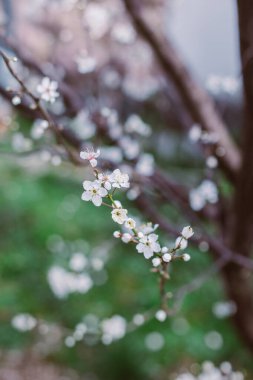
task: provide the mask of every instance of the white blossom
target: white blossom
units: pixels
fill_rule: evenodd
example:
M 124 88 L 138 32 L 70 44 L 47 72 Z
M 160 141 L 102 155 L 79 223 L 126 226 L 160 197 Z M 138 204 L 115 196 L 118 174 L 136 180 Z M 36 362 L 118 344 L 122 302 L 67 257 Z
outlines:
M 166 312 L 165 311 L 161 309 L 162 310 L 158 310 L 155 315 L 155 316 L 158 321 L 163 322 L 166 320 L 167 316 Z
M 48 276 L 47 274 L 49 284 L 52 290 L 56 297 L 62 299 L 67 297 L 71 293 L 76 292 L 84 294 L 88 292 L 93 285 L 93 282 L 89 275 L 85 273 L 79 274 L 74 273 L 70 272 L 59 266 L 54 266 L 49 269 Z
M 219 137 L 217 133 L 213 132 L 212 133 L 208 132 L 202 130 L 201 126 L 198 124 L 194 124 L 191 129 L 189 133 L 189 137 L 191 141 L 195 143 L 199 141 L 200 142 L 204 144 L 215 144 L 219 141 Z
M 175 242 L 175 247 L 178 249 L 182 249 L 182 250 L 186 248 L 188 244 L 187 240 L 181 236 L 177 238 Z
M 120 201 L 116 200 L 114 202 L 114 207 L 117 208 L 122 208 L 122 205 Z
M 11 321 L 12 326 L 17 330 L 24 332 L 32 330 L 35 327 L 37 323 L 36 319 L 31 315 L 27 313 L 22 313 L 24 314 L 18 314 L 13 317 Z
M 184 227 L 181 233 L 182 236 L 186 239 L 188 239 L 192 237 L 194 233 L 192 228 L 191 226 L 188 226 Z
M 97 165 L 97 159 L 100 155 L 100 150 L 97 150 L 96 152 L 92 149 L 86 149 L 85 151 L 81 151 L 80 153 L 80 157 L 85 160 L 88 160 L 90 164 L 92 167 L 96 167 Z
M 59 94 L 57 91 L 58 87 L 58 83 L 55 81 L 51 81 L 48 77 L 44 77 L 41 82 L 37 87 L 37 91 L 40 95 L 41 99 L 45 100 L 47 102 L 54 103 Z
M 70 336 L 67 336 L 65 339 L 64 344 L 65 342 L 66 347 L 70 347 L 68 348 L 74 347 L 76 342 L 75 341 L 74 337 Z
M 213 169 L 217 167 L 218 165 L 218 161 L 216 157 L 214 156 L 209 156 L 206 160 L 206 164 L 208 168 Z
M 204 144 L 216 144 L 219 140 L 219 135 L 217 133 L 213 132 L 212 133 L 208 132 L 202 132 L 201 138 L 201 142 Z
M 48 127 L 49 125 L 47 120 L 45 120 L 37 119 L 33 124 L 32 128 L 30 133 L 32 138 L 36 140 L 42 137 L 45 131 Z
M 136 225 L 136 223 L 132 218 L 128 218 L 125 223 L 125 227 L 132 230 L 133 229 L 135 229 Z
M 191 208 L 195 211 L 199 211 L 204 208 L 205 204 L 206 204 L 206 200 L 205 199 L 202 195 L 201 190 L 200 192 L 198 188 L 194 189 L 192 189 L 189 194 L 189 200 Z
M 154 225 L 150 222 L 147 223 L 142 225 L 138 227 L 138 232 L 142 233 L 143 235 L 147 235 L 155 231 L 159 226 L 160 225 L 156 224 Z M 141 237 L 140 235 L 139 237 Z
M 82 195 L 82 200 L 87 201 L 92 201 L 92 203 L 96 206 L 101 206 L 102 202 L 102 198 L 106 196 L 108 193 L 106 189 L 102 187 L 100 183 L 96 181 L 93 182 L 89 181 L 84 181 L 83 184 L 84 190 L 85 190 Z
M 132 235 L 128 233 L 124 233 L 121 238 L 124 243 L 129 243 L 132 239 Z
M 115 70 L 111 68 L 109 68 L 102 72 L 102 80 L 105 86 L 110 88 L 112 89 L 118 89 L 121 83 L 121 77 L 119 73 Z
M 226 301 L 222 302 L 218 302 L 214 304 L 212 309 L 213 313 L 217 318 L 222 319 L 226 318 L 236 313 L 237 308 L 236 304 L 232 301 Z
M 158 257 L 156 257 L 152 259 L 152 263 L 154 267 L 158 267 L 161 263 L 161 259 Z
M 21 100 L 20 96 L 16 95 L 11 99 L 13 100 L 11 100 L 13 105 L 16 106 L 20 104 L 21 104 Z
M 233 371 L 232 366 L 229 362 L 225 362 L 221 363 L 220 368 L 216 367 L 213 363 L 207 361 L 203 363 L 201 373 L 198 375 L 194 376 L 190 373 L 188 372 L 180 375 L 174 380 L 244 380 L 244 376 L 241 372 L 237 372 Z
M 128 136 L 124 136 L 119 140 L 119 144 L 122 149 L 124 154 L 127 159 L 132 160 L 138 157 L 138 156 L 140 152 L 140 147 L 138 141 L 137 141 L 132 138 Z
M 70 269 L 77 272 L 81 271 L 86 267 L 87 263 L 87 258 L 81 252 L 77 252 L 75 253 L 74 253 L 70 260 L 69 265 Z
M 129 178 L 128 174 L 123 174 L 119 169 L 115 169 L 109 177 L 110 182 L 112 183 L 112 187 L 117 188 L 129 188 L 130 184 L 129 183 Z
M 139 242 L 136 247 L 136 248 L 139 253 L 143 253 L 145 258 L 148 259 L 153 256 L 154 253 L 156 253 L 160 252 L 161 248 L 159 243 L 157 242 L 158 236 L 158 235 L 151 233 L 150 235 L 142 236 L 144 237 L 140 238 Z
M 240 87 L 241 83 L 239 79 L 237 78 L 232 77 L 228 76 L 220 76 L 213 74 L 212 74 L 207 78 L 206 85 L 207 89 L 211 92 L 215 94 L 224 93 L 231 95 L 235 95 L 238 91 Z
M 32 148 L 32 140 L 28 138 L 27 138 L 20 132 L 18 132 L 13 134 L 11 143 L 14 150 L 14 151 L 21 152 L 27 151 Z
M 102 38 L 107 32 L 110 26 L 110 14 L 107 8 L 104 6 L 100 4 L 95 4 L 94 2 L 90 2 L 85 8 L 84 17 L 83 22 L 84 20 L 84 24 L 87 28 L 91 38 L 96 39 L 96 40 Z
M 110 191 L 112 186 L 110 180 L 110 176 L 106 174 L 102 173 L 99 173 L 97 178 L 99 183 L 102 185 L 103 185 L 104 188 L 109 191 L 109 189 Z
M 218 200 L 218 192 L 217 187 L 214 182 L 213 182 L 209 180 L 205 180 L 201 183 L 200 188 L 200 190 L 202 194 L 206 201 L 212 203 L 216 203 Z
M 202 132 L 201 128 L 199 124 L 194 124 L 191 128 L 189 133 L 189 137 L 192 142 L 196 142 L 200 140 L 202 133 Z
M 133 322 L 136 326 L 140 326 L 144 324 L 145 320 L 145 319 L 144 315 L 140 314 L 136 314 L 136 316 L 135 314 L 133 318 Z
M 116 238 L 120 238 L 121 236 L 121 232 L 119 231 L 114 231 L 113 236 Z
M 182 255 L 182 259 L 186 262 L 188 262 L 191 258 L 191 256 L 189 254 L 185 253 Z
M 142 154 L 139 159 L 136 165 L 136 172 L 139 174 L 146 176 L 152 176 L 154 173 L 155 168 L 154 167 L 154 157 L 150 154 Z
M 111 341 L 117 340 L 121 338 L 125 335 L 127 326 L 126 321 L 122 316 L 118 315 L 115 315 L 110 318 L 102 321 L 101 326 L 102 332 L 104 337 L 111 338 Z
M 111 35 L 114 40 L 122 44 L 130 44 L 134 42 L 136 37 L 136 33 L 131 24 L 124 22 L 119 22 L 115 24 L 112 30 Z
M 92 72 L 96 69 L 97 63 L 95 58 L 91 56 L 90 56 L 85 52 L 84 52 L 75 58 L 77 59 L 75 60 L 77 64 L 78 72 L 82 74 L 87 74 Z
M 123 224 L 127 219 L 127 215 L 128 211 L 125 209 L 121 208 L 116 208 L 111 212 L 112 218 L 115 222 L 119 224 Z
M 172 259 L 172 257 L 170 253 L 165 253 L 162 257 L 163 261 L 166 262 L 170 262 Z
M 190 191 L 189 198 L 190 204 L 193 210 L 197 211 L 201 210 L 207 203 L 215 204 L 218 200 L 218 191 L 217 187 L 214 182 L 213 182 L 209 180 L 204 180 L 198 187 Z
M 144 136 L 149 136 L 151 133 L 151 129 L 149 125 L 143 122 L 143 121 L 138 115 L 134 114 L 133 114 L 129 116 L 125 124 L 125 131 L 129 133 L 135 133 Z
M 91 119 L 90 113 L 86 110 L 82 109 L 71 121 L 71 127 L 78 135 L 82 140 L 86 140 L 91 138 L 95 135 L 96 131 L 96 126 L 94 122 Z

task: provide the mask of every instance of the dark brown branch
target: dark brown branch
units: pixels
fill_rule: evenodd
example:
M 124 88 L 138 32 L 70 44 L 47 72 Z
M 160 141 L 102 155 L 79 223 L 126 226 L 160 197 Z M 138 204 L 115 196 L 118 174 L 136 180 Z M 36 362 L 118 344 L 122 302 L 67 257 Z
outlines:
M 216 133 L 219 137 L 218 145 L 223 147 L 227 153 L 224 156 L 219 158 L 220 164 L 223 168 L 226 174 L 230 179 L 235 180 L 238 171 L 240 167 L 241 160 L 239 151 L 229 135 L 225 125 L 215 108 L 214 104 L 208 95 L 194 80 L 170 41 L 167 39 L 163 41 L 154 32 L 142 16 L 140 11 L 137 7 L 137 0 L 123 0 L 127 10 L 132 19 L 135 27 L 141 36 L 148 44 L 151 48 L 165 75 L 168 80 L 173 82 L 194 122 L 199 123 L 207 132 Z
M 236 248 L 241 250 L 245 255 L 249 255 L 251 246 L 253 241 L 253 53 L 253 13 L 252 2 L 249 0 L 238 1 L 239 24 L 240 38 L 241 58 L 243 69 L 243 76 L 245 100 L 245 108 L 244 127 L 242 133 L 242 166 L 238 180 L 235 196 L 235 218 L 233 228 L 233 244 Z M 248 58 L 251 51 L 251 59 Z
M 253 58 L 253 9 L 251 0 L 237 0 L 238 8 L 241 57 L 243 72 L 243 76 L 245 100 L 244 125 L 242 136 L 242 165 L 235 191 L 235 199 L 229 238 L 232 249 L 237 251 L 247 259 L 250 255 L 252 250 L 253 234 Z M 223 272 L 228 295 L 237 304 L 237 312 L 233 317 L 237 329 L 251 351 L 253 353 L 253 300 L 252 277 L 248 270 L 242 269 L 235 265 L 231 264 L 224 268 Z

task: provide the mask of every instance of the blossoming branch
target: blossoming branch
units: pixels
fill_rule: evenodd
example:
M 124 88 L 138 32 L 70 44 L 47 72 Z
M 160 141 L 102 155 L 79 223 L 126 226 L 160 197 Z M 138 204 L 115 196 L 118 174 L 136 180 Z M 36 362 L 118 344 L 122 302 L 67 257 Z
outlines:
M 85 180 L 83 183 L 84 191 L 82 195 L 82 200 L 86 201 L 90 201 L 97 207 L 103 205 L 111 209 L 111 216 L 114 222 L 121 226 L 121 230 L 117 230 L 113 234 L 115 238 L 119 238 L 125 243 L 134 243 L 138 253 L 142 253 L 146 259 L 152 258 L 152 263 L 154 267 L 161 268 L 162 263 L 168 263 L 174 260 L 180 259 L 184 261 L 189 261 L 191 256 L 187 253 L 180 253 L 188 246 L 188 240 L 194 234 L 193 229 L 189 226 L 184 227 L 180 236 L 176 239 L 174 247 L 170 248 L 166 246 L 162 246 L 159 241 L 159 237 L 155 232 L 159 226 L 149 223 L 138 226 L 136 221 L 133 218 L 129 217 L 129 213 L 115 197 L 116 190 L 130 187 L 129 178 L 128 174 L 122 173 L 120 169 L 116 169 L 111 173 L 103 173 L 97 169 L 97 159 L 100 154 L 99 150 L 96 151 L 88 149 L 80 152 L 80 157 L 85 160 L 88 160 L 92 168 L 95 179 L 92 181 Z

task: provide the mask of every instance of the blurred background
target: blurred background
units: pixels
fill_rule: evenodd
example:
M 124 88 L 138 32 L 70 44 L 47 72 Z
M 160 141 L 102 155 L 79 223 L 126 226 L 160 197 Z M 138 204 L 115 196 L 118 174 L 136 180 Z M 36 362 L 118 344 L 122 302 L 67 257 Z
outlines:
M 122 380 L 177 379 L 182 372 L 198 374 L 202 363 L 209 360 L 218 366 L 223 362 L 229 362 L 249 380 L 253 374 L 252 356 L 239 336 L 230 318 L 236 313 L 236 304 L 226 296 L 222 276 L 214 272 L 199 286 L 182 299 L 175 315 L 162 322 L 157 317 L 148 318 L 150 310 L 159 310 L 159 292 L 156 275 L 150 272 L 150 264 L 130 248 L 112 237 L 115 225 L 108 217 L 106 210 L 81 201 L 82 181 L 91 175 L 88 167 L 73 167 L 50 133 L 41 131 L 41 120 L 33 111 L 2 61 L 0 67 L 0 353 L 0 380 L 76 380 Z M 154 161 L 166 174 L 173 175 L 180 184 L 196 188 L 207 175 L 218 184 L 221 198 L 232 194 L 230 183 L 216 168 L 215 161 L 206 163 L 201 150 L 184 126 L 189 123 L 180 112 L 182 105 L 173 88 L 164 78 L 148 45 L 138 36 L 120 0 L 91 1 L 87 0 L 1 0 L 0 5 L 1 48 L 8 54 L 20 58 L 14 67 L 34 93 L 42 77 L 47 76 L 58 82 L 60 96 L 47 108 L 64 128 L 68 128 L 84 141 L 101 148 L 103 159 L 123 168 L 134 165 L 136 172 L 148 178 L 154 174 Z M 242 94 L 236 5 L 234 1 L 204 0 L 186 0 L 146 1 L 142 4 L 151 28 L 170 38 L 196 79 L 214 100 L 223 118 L 237 139 L 242 117 Z M 168 288 L 173 293 L 213 266 L 208 244 L 204 241 L 197 247 L 189 246 L 192 259 L 188 264 L 174 264 Z M 187 218 L 171 201 L 159 206 L 166 217 L 179 226 L 189 225 Z M 133 202 L 142 191 L 138 184 L 120 198 L 139 221 L 146 220 Z M 135 115 L 140 133 L 131 133 Z M 161 232 L 166 243 L 173 244 L 173 237 Z M 101 326 L 106 326 L 110 339 L 101 336 Z M 98 114 L 107 120 L 107 129 L 98 121 Z M 210 231 L 216 231 L 216 225 L 205 221 Z M 224 379 L 207 375 L 202 379 Z M 209 204 L 212 213 L 216 205 Z M 188 375 L 185 380 L 196 379 Z

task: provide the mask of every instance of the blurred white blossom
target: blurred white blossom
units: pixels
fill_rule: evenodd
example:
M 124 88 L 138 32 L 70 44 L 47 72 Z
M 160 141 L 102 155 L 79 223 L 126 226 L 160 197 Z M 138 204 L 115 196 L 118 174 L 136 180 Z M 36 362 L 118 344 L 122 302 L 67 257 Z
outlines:
M 27 313 L 23 313 L 25 314 L 18 314 L 13 317 L 11 321 L 12 326 L 16 329 L 22 332 L 30 331 L 31 330 L 36 326 L 37 322 L 37 320 L 31 315 Z
M 54 103 L 59 94 L 57 91 L 58 87 L 58 83 L 55 81 L 51 81 L 48 77 L 44 77 L 41 82 L 37 87 L 37 91 L 40 95 L 41 99 L 45 100 L 47 102 Z

